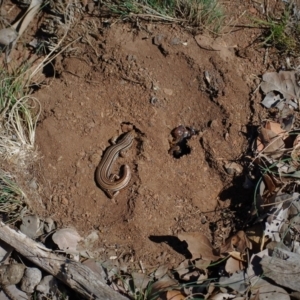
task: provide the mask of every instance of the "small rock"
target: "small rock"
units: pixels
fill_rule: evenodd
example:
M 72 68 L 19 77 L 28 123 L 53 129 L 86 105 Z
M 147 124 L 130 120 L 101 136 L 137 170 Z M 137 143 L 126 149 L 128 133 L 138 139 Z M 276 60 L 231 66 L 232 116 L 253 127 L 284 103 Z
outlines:
M 173 90 L 171 89 L 164 88 L 163 91 L 165 94 L 170 96 L 173 95 Z
M 0 272 L 1 284 L 4 285 L 13 285 L 18 284 L 21 280 L 23 276 L 25 268 L 27 268 L 22 264 L 11 264 L 9 265 L 4 265 L 0 266 Z
M 48 233 L 52 231 L 56 228 L 54 221 L 50 218 L 46 218 L 44 221 L 44 229 L 46 233 Z
M 205 216 L 201 216 L 201 223 L 204 224 L 208 221 L 207 220 Z
M 181 42 L 179 38 L 175 37 L 173 38 L 172 38 L 170 42 L 172 46 L 173 45 L 177 45 L 181 44 Z
M 55 277 L 51 275 L 48 275 L 44 277 L 43 278 L 37 286 L 36 289 L 39 292 L 47 295 L 52 293 L 54 294 L 56 293 L 58 288 L 57 285 L 57 281 Z
M 94 166 L 99 164 L 100 160 L 100 155 L 97 153 L 93 153 L 93 154 L 89 156 L 89 160 Z
M 32 179 L 29 184 L 29 187 L 32 189 L 37 190 L 38 186 L 35 179 Z
M 92 259 L 86 259 L 82 264 L 86 266 L 90 269 L 95 273 L 100 275 L 104 282 L 107 278 L 107 275 L 104 269 L 101 265 L 101 264 Z
M 228 163 L 224 166 L 226 171 L 229 175 L 236 175 L 241 174 L 243 170 L 241 165 L 238 164 L 234 162 L 230 162 Z
M 126 59 L 128 60 L 126 61 L 132 62 L 136 62 L 136 56 L 131 54 L 129 54 L 130 55 L 127 55 Z
M 69 200 L 64 196 L 62 196 L 61 201 L 62 204 L 64 205 L 68 205 L 69 204 Z
M 34 292 L 35 287 L 39 284 L 42 278 L 42 274 L 40 270 L 37 268 L 27 268 L 22 279 L 20 288 L 23 291 L 30 294 Z
M 104 62 L 108 62 L 110 60 L 111 56 L 110 54 L 103 54 L 102 57 L 101 57 Z
M 88 13 L 92 13 L 94 11 L 95 7 L 95 3 L 93 2 L 89 2 L 87 5 L 87 9 Z
M 6 300 L 17 299 L 28 300 L 31 298 L 27 294 L 19 289 L 14 285 L 8 285 L 10 286 L 5 286 L 5 288 L 1 288 L 2 289 L 0 292 L 0 300 Z M 7 292 L 10 296 L 10 298 L 7 297 Z M 5 293 L 3 290 L 4 289 L 7 291 Z
M 153 44 L 157 46 L 160 46 L 162 43 L 164 39 L 164 35 L 160 34 L 156 35 L 153 39 Z
M 209 122 L 208 125 L 210 128 L 214 128 L 218 127 L 218 124 L 217 120 L 213 120 Z
M 35 215 L 30 215 L 32 216 L 26 216 L 22 218 L 22 224 L 20 227 L 20 231 L 27 235 L 29 237 L 34 239 L 42 234 L 43 234 L 43 227 L 41 223 L 39 218 Z
M 5 28 L 0 30 L 0 44 L 6 46 L 10 45 L 11 43 L 15 41 L 18 36 L 18 34 L 16 30 L 14 28 L 10 27 L 9 28 Z
M 95 231 L 91 232 L 84 240 L 84 243 L 88 248 L 94 244 L 99 238 L 97 231 Z

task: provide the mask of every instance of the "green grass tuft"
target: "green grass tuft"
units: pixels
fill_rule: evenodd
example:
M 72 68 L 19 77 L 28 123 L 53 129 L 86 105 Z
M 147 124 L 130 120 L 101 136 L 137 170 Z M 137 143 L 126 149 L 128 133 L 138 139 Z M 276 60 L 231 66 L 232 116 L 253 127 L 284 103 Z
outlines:
M 270 18 L 272 17 L 267 17 L 267 20 L 254 20 L 254 23 L 258 25 L 264 29 L 264 33 L 260 39 L 263 46 L 270 47 L 274 47 L 283 53 L 294 53 L 299 52 L 299 22 L 293 22 L 292 19 L 289 8 L 287 8 L 282 15 L 280 19 Z
M 161 21 L 177 22 L 185 25 L 204 28 L 212 31 L 218 33 L 222 27 L 225 16 L 224 11 L 218 0 L 128 0 L 122 1 L 120 0 L 102 1 L 102 5 L 108 9 L 110 13 L 121 16 L 123 19 L 127 19 L 134 15 L 146 17 L 150 19 L 158 19 Z

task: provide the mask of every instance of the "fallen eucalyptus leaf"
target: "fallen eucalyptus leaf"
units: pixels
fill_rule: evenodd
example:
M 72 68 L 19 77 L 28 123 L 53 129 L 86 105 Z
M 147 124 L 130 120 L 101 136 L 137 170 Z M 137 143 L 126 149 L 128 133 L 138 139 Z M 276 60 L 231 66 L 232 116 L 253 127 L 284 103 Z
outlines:
M 161 278 L 167 273 L 169 268 L 168 267 L 167 265 L 163 265 L 159 266 L 157 270 L 154 272 L 154 276 L 156 279 L 160 279 Z
M 166 293 L 166 300 L 185 300 L 186 298 L 187 297 L 180 292 L 181 291 L 175 290 L 171 290 Z
M 220 277 L 219 282 L 219 284 L 223 286 L 224 287 L 229 287 L 234 290 L 242 294 L 247 290 L 249 286 L 249 282 L 247 278 L 247 273 L 246 275 L 244 271 L 240 271 L 231 275 L 230 277 Z
M 226 253 L 230 252 L 237 251 L 241 253 L 245 253 L 245 250 L 248 249 L 252 249 L 252 244 L 250 240 L 248 238 L 244 231 L 238 231 L 237 233 L 226 240 L 225 244 L 221 246 L 221 253 Z
M 232 257 L 229 257 L 226 262 L 225 267 L 225 269 L 228 274 L 232 274 L 236 272 L 238 272 L 244 269 L 244 267 L 241 261 L 236 259 Z
M 134 272 L 131 274 L 134 284 L 134 288 L 135 292 L 141 292 L 145 290 L 147 286 L 151 279 L 148 275 L 142 273 Z
M 262 102 L 263 105 L 267 108 L 276 107 L 277 105 L 281 100 L 280 95 L 277 94 L 277 95 L 272 91 L 268 93 L 267 93 Z
M 166 275 L 151 285 L 151 290 L 149 295 L 149 299 L 151 299 L 154 297 L 160 296 L 159 295 L 160 293 L 164 293 L 167 290 L 172 288 L 176 288 L 178 286 L 178 282 L 171 278 L 166 274 Z
M 219 259 L 219 256 L 215 255 L 214 255 L 212 246 L 208 238 L 203 234 L 199 232 L 192 232 L 190 233 L 182 233 L 178 234 L 178 238 L 182 241 L 186 241 L 188 245 L 188 249 L 189 251 L 192 255 L 193 259 L 201 258 L 205 260 L 211 261 L 215 261 Z
M 265 73 L 262 78 L 263 82 L 261 83 L 261 87 L 262 91 L 266 94 L 273 91 L 277 91 L 281 93 L 285 99 L 290 100 L 298 100 L 300 95 L 300 87 L 297 85 L 295 77 L 296 71 L 280 71 L 279 73 L 275 72 Z

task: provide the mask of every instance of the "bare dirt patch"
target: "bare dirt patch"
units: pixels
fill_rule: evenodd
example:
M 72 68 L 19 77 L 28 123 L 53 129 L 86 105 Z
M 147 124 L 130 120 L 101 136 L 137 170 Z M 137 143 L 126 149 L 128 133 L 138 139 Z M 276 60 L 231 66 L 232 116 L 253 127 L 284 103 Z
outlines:
M 202 231 L 216 244 L 221 243 L 231 230 L 235 229 L 234 215 L 239 209 L 241 201 L 247 202 L 251 197 L 250 193 L 242 188 L 243 178 L 229 176 L 223 166 L 230 161 L 239 161 L 248 146 L 247 126 L 252 122 L 254 108 L 259 104 L 249 100 L 251 91 L 255 87 L 253 74 L 264 72 L 263 55 L 257 50 L 244 50 L 252 36 L 238 31 L 222 38 L 223 46 L 217 51 L 201 48 L 201 40 L 208 36 L 193 36 L 178 26 L 146 24 L 143 28 L 136 29 L 132 25 L 118 23 L 108 27 L 96 18 L 90 17 L 87 21 L 96 23 L 97 33 L 90 36 L 90 41 L 72 45 L 80 55 L 67 55 L 57 58 L 54 65 L 56 76 L 49 81 L 49 85 L 42 88 L 35 93 L 43 108 L 37 130 L 37 145 L 41 158 L 31 171 L 32 175 L 39 184 L 42 197 L 42 204 L 36 204 L 36 212 L 41 216 L 51 216 L 61 226 L 74 226 L 83 236 L 96 229 L 99 234 L 98 248 L 101 257 L 108 257 L 116 253 L 132 253 L 136 259 L 151 265 L 165 261 L 176 267 L 183 257 L 171 248 L 176 248 L 171 237 L 182 231 Z M 126 157 L 117 159 L 115 170 L 125 163 L 130 166 L 133 176 L 128 186 L 112 201 L 96 184 L 95 171 L 111 138 L 120 135 L 127 125 L 133 125 L 136 135 L 134 142 Z M 198 133 L 187 142 L 191 152 L 178 159 L 169 154 L 172 130 L 181 124 L 194 128 Z M 225 208 L 231 208 L 230 214 L 224 214 Z

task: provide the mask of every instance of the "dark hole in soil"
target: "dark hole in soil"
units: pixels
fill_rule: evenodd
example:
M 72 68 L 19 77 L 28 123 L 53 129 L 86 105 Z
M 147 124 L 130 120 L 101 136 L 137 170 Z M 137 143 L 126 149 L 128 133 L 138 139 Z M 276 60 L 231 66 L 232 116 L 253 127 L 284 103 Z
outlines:
M 172 142 L 170 142 L 170 148 L 168 152 L 171 156 L 172 154 L 174 158 L 178 159 L 183 156 L 191 153 L 191 149 L 189 145 L 188 146 L 188 141 L 192 136 L 197 134 L 197 131 L 192 127 L 186 127 L 182 125 L 177 126 L 179 127 L 174 128 L 171 132 L 171 134 L 173 138 Z

